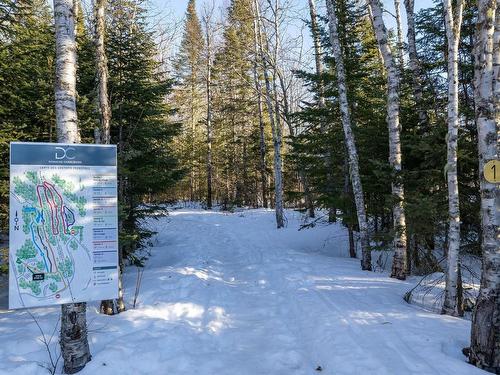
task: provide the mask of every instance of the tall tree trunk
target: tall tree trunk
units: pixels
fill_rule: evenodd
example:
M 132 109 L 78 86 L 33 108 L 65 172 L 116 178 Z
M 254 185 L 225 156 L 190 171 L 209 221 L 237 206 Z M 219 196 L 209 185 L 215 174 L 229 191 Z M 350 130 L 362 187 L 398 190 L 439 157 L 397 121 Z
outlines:
M 346 202 L 348 199 L 349 203 L 353 198 L 352 194 L 352 190 L 349 173 L 349 164 L 348 160 L 349 158 L 348 153 L 345 147 L 345 154 L 343 166 L 344 182 L 344 191 Z M 347 227 L 348 231 L 349 249 L 349 254 L 351 258 L 357 258 L 356 249 L 354 238 L 354 234 L 353 223 L 349 220 Z M 345 208 L 349 216 L 352 214 L 350 208 Z
M 394 254 L 391 276 L 398 279 L 404 280 L 406 276 L 407 242 L 406 231 L 406 224 L 404 206 L 404 186 L 401 173 L 402 169 L 402 160 L 400 134 L 400 124 L 399 75 L 390 46 L 388 42 L 388 35 L 382 15 L 382 8 L 379 0 L 367 0 L 377 41 L 387 74 L 388 96 L 387 104 L 388 110 L 387 118 L 389 134 L 389 162 L 393 173 L 392 184 L 393 208 L 394 244 L 393 242 Z
M 457 165 L 458 132 L 459 124 L 459 115 L 458 106 L 459 102 L 458 83 L 458 50 L 460 38 L 460 30 L 462 21 L 463 1 L 458 0 L 454 12 L 452 8 L 452 0 L 444 0 L 445 12 L 445 24 L 448 43 L 448 99 L 447 122 L 448 126 L 447 141 L 447 163 L 446 167 L 447 173 L 449 213 L 448 244 L 446 280 L 445 296 L 442 313 L 451 315 L 458 316 L 463 314 L 462 307 L 458 304 L 459 298 L 458 293 L 458 276 L 460 264 L 459 258 L 460 238 L 460 221 Z
M 371 253 L 369 245 L 369 238 L 363 190 L 359 170 L 359 166 L 358 155 L 351 123 L 351 117 L 347 94 L 346 74 L 344 64 L 343 54 L 341 48 L 338 30 L 338 20 L 336 14 L 336 4 L 335 0 L 326 0 L 329 22 L 330 42 L 332 46 L 336 67 L 339 102 L 345 141 L 347 149 L 349 164 L 349 171 L 356 208 L 357 218 L 360 231 L 360 236 L 362 252 L 361 266 L 363 270 L 371 270 Z
M 196 199 L 195 194 L 196 187 L 195 189 L 195 161 L 196 151 L 195 147 L 196 131 L 196 126 L 194 116 L 194 84 L 195 83 L 191 82 L 191 101 L 190 106 L 191 114 L 190 118 L 191 122 L 191 128 L 190 161 L 190 199 L 193 203 Z
M 207 143 L 207 167 L 206 165 L 207 173 L 207 208 L 212 209 L 212 95 L 211 91 L 212 57 L 211 53 L 212 43 L 211 14 L 205 18 L 207 60 L 206 89 L 207 111 L 206 125 L 207 137 L 206 139 Z
M 275 174 L 274 178 L 275 190 L 275 203 L 276 221 L 278 229 L 284 227 L 283 202 L 282 170 L 281 149 L 281 145 L 282 141 L 281 136 L 281 131 L 279 119 L 279 114 L 274 111 L 279 110 L 279 106 L 276 102 L 278 93 L 274 92 L 275 100 L 276 100 L 273 106 L 273 89 L 271 85 L 271 80 L 269 76 L 267 58 L 264 51 L 261 28 L 261 18 L 258 0 L 254 0 L 254 9 L 255 15 L 254 26 L 257 34 L 257 38 L 259 46 L 259 55 L 262 65 L 266 89 L 266 102 L 272 130 L 274 150 L 274 170 Z
M 262 104 L 262 88 L 258 72 L 257 55 L 258 57 L 257 43 L 256 46 L 256 54 L 254 64 L 254 79 L 256 88 L 257 96 L 258 107 L 259 125 L 259 165 L 261 181 L 261 186 L 262 204 L 264 208 L 268 208 L 268 195 L 267 186 L 268 182 L 266 166 L 266 154 L 265 131 L 265 127 Z
M 54 19 L 55 25 L 56 47 L 55 104 L 56 117 L 57 139 L 59 143 L 80 143 L 80 138 L 77 121 L 76 100 L 76 76 L 77 60 L 75 35 L 74 0 L 54 0 Z M 80 371 L 91 359 L 87 336 L 86 309 L 86 302 L 79 303 L 65 304 L 61 306 L 61 327 L 60 338 L 61 354 L 64 361 L 64 372 L 71 374 Z
M 96 0 L 94 7 L 94 17 L 95 31 L 94 40 L 96 55 L 97 86 L 98 96 L 98 109 L 100 116 L 100 143 L 110 144 L 110 132 L 111 110 L 109 101 L 107 85 L 108 85 L 108 78 L 107 57 L 105 51 L 105 16 L 106 0 Z M 119 287 L 119 296 L 117 300 L 110 299 L 101 301 L 100 311 L 107 315 L 113 315 L 120 312 L 125 311 L 125 304 L 123 298 L 123 289 L 122 276 L 123 272 L 122 265 L 122 261 L 120 264 L 118 281 Z
M 419 125 L 424 127 L 427 123 L 427 115 L 422 102 L 423 97 L 422 78 L 417 52 L 416 45 L 415 17 L 414 14 L 414 0 L 406 0 L 404 1 L 407 17 L 407 24 L 408 30 L 407 34 L 409 58 L 409 65 L 412 75 L 413 87 L 413 94 L 418 113 Z
M 395 13 L 397 33 L 397 43 L 396 47 L 398 60 L 398 63 L 400 67 L 400 72 L 404 71 L 403 70 L 404 62 L 403 52 L 404 46 L 403 34 L 402 30 L 401 15 L 400 4 L 401 4 L 400 0 L 394 0 Z
M 500 199 L 500 190 L 497 185 L 486 180 L 483 173 L 485 164 L 489 161 L 499 159 L 498 148 L 499 143 L 500 109 L 500 8 L 499 0 L 478 0 L 478 16 L 474 50 L 475 64 L 475 86 L 476 120 L 478 132 L 482 230 L 481 244 L 483 259 L 480 291 L 473 314 L 469 362 L 481 368 L 499 374 L 500 370 L 500 235 L 498 217 L 498 203 Z
M 318 88 L 318 103 L 320 108 L 325 107 L 324 84 L 322 77 L 323 72 L 323 68 L 321 59 L 322 53 L 321 42 L 321 38 L 320 31 L 317 20 L 317 12 L 316 7 L 315 0 L 309 0 L 309 6 L 311 22 L 311 28 L 313 43 L 315 59 L 315 64 L 316 74 L 318 77 L 317 90 Z
M 273 55 L 274 63 L 272 68 L 273 74 L 273 87 L 275 111 L 276 120 L 274 129 L 273 130 L 274 155 L 275 163 L 275 192 L 277 228 L 280 228 L 284 226 L 284 218 L 283 211 L 284 207 L 283 196 L 283 188 L 282 159 L 281 155 L 282 145 L 282 136 L 281 113 L 277 87 L 278 75 L 277 63 L 278 58 L 279 42 L 278 17 L 279 5 L 279 0 L 275 0 L 274 21 L 275 42 Z
M 77 63 L 75 33 L 74 4 L 74 0 L 54 0 L 54 17 L 56 36 L 56 70 L 55 93 L 56 126 L 58 142 L 76 143 L 80 143 L 80 136 L 78 131 L 76 105 L 76 71 Z
M 262 102 L 262 87 L 258 67 L 258 63 L 260 55 L 259 50 L 258 30 L 257 29 L 258 26 L 256 18 L 254 18 L 254 49 L 253 72 L 254 82 L 257 95 L 258 112 L 259 122 L 259 164 L 261 183 L 262 204 L 264 208 L 268 207 L 267 175 L 266 164 L 266 154 L 265 131 L 265 127 Z
M 95 35 L 96 67 L 97 74 L 98 96 L 99 105 L 98 108 L 100 117 L 101 137 L 102 138 L 100 143 L 109 144 L 110 142 L 110 132 L 111 110 L 109 101 L 107 85 L 108 85 L 108 76 L 107 57 L 105 51 L 105 16 L 106 0 L 95 0 L 95 7 L 94 11 L 95 23 Z

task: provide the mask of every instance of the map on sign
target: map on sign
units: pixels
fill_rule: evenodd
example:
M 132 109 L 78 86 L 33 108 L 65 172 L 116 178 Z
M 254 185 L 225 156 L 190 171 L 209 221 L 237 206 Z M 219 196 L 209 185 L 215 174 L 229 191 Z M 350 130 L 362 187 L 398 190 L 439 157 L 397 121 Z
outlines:
M 117 297 L 118 283 L 118 263 L 116 150 L 114 146 L 46 144 L 32 143 L 11 143 L 9 267 L 10 265 L 9 302 L 10 308 L 18 308 L 113 298 Z

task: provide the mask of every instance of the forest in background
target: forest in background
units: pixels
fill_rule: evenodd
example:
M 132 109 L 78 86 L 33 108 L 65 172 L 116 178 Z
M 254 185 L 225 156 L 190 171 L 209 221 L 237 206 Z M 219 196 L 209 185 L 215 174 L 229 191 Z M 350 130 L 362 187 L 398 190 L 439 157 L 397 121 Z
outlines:
M 312 219 L 310 226 L 325 219 L 331 222 L 341 220 L 350 232 L 350 254 L 356 257 L 356 247 L 362 246 L 354 192 L 351 184 L 349 152 L 344 135 L 338 79 L 327 14 L 318 14 L 314 1 L 308 3 L 313 17 L 304 21 L 313 40 L 313 60 L 307 58 L 302 41 L 287 31 L 294 22 L 296 9 L 288 2 L 262 2 L 257 9 L 253 0 L 233 1 L 219 21 L 213 8 L 206 6 L 198 13 L 194 0 L 189 2 L 180 49 L 173 62 L 176 83 L 172 98 L 182 130 L 174 140 L 176 156 L 186 171 L 185 176 L 165 197 L 193 201 L 203 201 L 209 208 L 213 200 L 227 210 L 237 206 L 264 207 L 288 206 L 303 209 Z M 443 2 L 435 1 L 434 6 L 414 14 L 412 1 L 405 4 L 407 13 L 410 41 L 403 34 L 399 17 L 399 30 L 388 30 L 387 35 L 400 81 L 398 85 L 401 161 L 399 170 L 394 170 L 390 163 L 386 103 L 387 75 L 367 7 L 362 1 L 335 1 L 339 41 L 345 73 L 347 103 L 359 161 L 360 184 L 363 188 L 366 222 L 371 251 L 390 249 L 396 233 L 393 211 L 395 200 L 404 201 L 406 254 L 401 279 L 406 274 L 425 274 L 445 270 L 449 231 L 447 138 L 448 104 L 448 46 Z M 465 1 L 458 50 L 458 126 L 456 175 L 460 210 L 459 248 L 462 255 L 480 256 L 481 221 L 476 122 L 475 118 L 473 42 L 478 11 L 475 1 Z M 404 197 L 395 197 L 390 185 L 397 180 L 404 188 Z M 276 162 L 276 149 L 282 161 Z M 464 271 L 470 280 L 470 269 Z
M 75 31 L 78 60 L 76 98 L 81 142 L 118 144 L 121 250 L 124 258 L 135 262 L 134 252 L 152 234 L 139 223 L 157 204 L 181 200 L 202 202 L 206 208 L 267 207 L 275 209 L 277 229 L 287 225 L 283 207 L 300 208 L 309 217 L 306 226 L 339 221 L 349 229 L 350 256 L 361 256 L 362 269 L 371 270 L 374 251 L 394 250 L 391 275 L 397 279 L 443 271 L 446 283 L 444 314 L 463 315 L 464 301 L 462 279 L 464 257 L 483 258 L 483 273 L 495 272 L 494 258 L 498 251 L 497 225 L 486 220 L 493 215 L 491 197 L 498 193 L 483 179 L 480 167 L 499 154 L 485 155 L 493 140 L 477 132 L 488 122 L 498 125 L 498 87 L 493 84 L 489 98 L 482 90 L 482 45 L 498 55 L 498 47 L 483 41 L 498 38 L 498 15 L 487 13 L 498 5 L 493 1 L 434 1 L 434 6 L 414 13 L 414 0 L 394 1 L 396 12 L 384 15 L 380 1 L 328 0 L 318 11 L 314 0 L 303 3 L 310 16 L 302 21 L 314 44 L 306 47 L 301 36 L 288 31 L 297 21 L 297 8 L 289 1 L 231 0 L 227 8 L 219 8 L 209 1 L 199 8 L 194 0 L 188 2 L 179 50 L 173 55 L 174 30 L 164 30 L 142 0 L 109 0 L 104 3 L 104 50 L 96 49 L 97 20 L 92 7 L 74 0 Z M 4 162 L 0 171 L 0 221 L 3 232 L 7 229 L 9 141 L 56 142 L 56 124 L 54 91 L 56 63 L 53 10 L 45 0 L 0 0 L 0 156 Z M 103 112 L 101 80 L 100 55 L 105 56 L 109 108 Z M 498 302 L 498 286 L 489 287 L 488 301 Z M 402 35 L 401 12 L 406 11 L 408 35 Z M 386 29 L 384 17 L 395 17 L 396 29 Z M 482 39 L 482 25 L 489 25 L 490 39 Z

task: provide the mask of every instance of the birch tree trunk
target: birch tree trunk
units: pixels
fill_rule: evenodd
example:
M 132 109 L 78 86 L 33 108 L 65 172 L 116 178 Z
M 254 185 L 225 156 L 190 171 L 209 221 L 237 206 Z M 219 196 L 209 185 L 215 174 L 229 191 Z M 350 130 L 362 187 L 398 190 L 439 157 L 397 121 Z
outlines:
M 407 17 L 407 24 L 408 30 L 407 34 L 408 44 L 409 66 L 412 73 L 413 89 L 413 94 L 418 113 L 419 125 L 424 126 L 427 122 L 427 113 L 423 107 L 422 100 L 423 96 L 422 81 L 420 66 L 417 53 L 416 44 L 415 18 L 414 13 L 414 0 L 405 0 L 404 4 L 405 6 Z
M 330 42 L 332 46 L 335 61 L 339 99 L 342 122 L 349 163 L 349 172 L 356 208 L 357 218 L 360 231 L 362 254 L 361 266 L 363 270 L 371 270 L 371 253 L 369 245 L 369 237 L 363 190 L 359 170 L 359 166 L 358 155 L 351 123 L 351 117 L 347 94 L 346 76 L 343 57 L 338 31 L 338 20 L 336 14 L 336 0 L 326 0 L 327 10 L 329 20 L 328 24 L 329 26 Z
M 76 102 L 76 71 L 77 63 L 75 33 L 74 0 L 54 0 L 54 14 L 56 45 L 55 103 L 57 138 L 59 143 L 80 143 L 77 121 Z M 65 304 L 61 306 L 61 326 L 60 339 L 61 353 L 64 363 L 64 371 L 69 374 L 79 372 L 91 359 L 87 336 L 86 309 L 86 303 Z
M 256 31 L 259 48 L 259 55 L 262 65 L 266 89 L 266 102 L 272 130 L 274 150 L 274 167 L 275 203 L 276 221 L 278 230 L 284 226 L 283 203 L 282 168 L 281 149 L 282 140 L 281 137 L 281 131 L 279 119 L 279 113 L 274 112 L 279 109 L 279 105 L 273 102 L 273 89 L 271 85 L 271 80 L 269 76 L 267 58 L 264 51 L 261 28 L 261 18 L 258 0 L 253 1 L 255 15 L 254 26 Z M 278 93 L 274 92 L 275 99 Z M 274 86 L 276 89 L 276 84 Z
M 463 1 L 457 0 L 455 11 L 452 9 L 452 0 L 444 0 L 445 16 L 445 25 L 448 44 L 448 94 L 447 123 L 448 127 L 447 140 L 447 163 L 446 168 L 447 172 L 449 217 L 447 263 L 445 296 L 442 311 L 443 314 L 458 316 L 463 314 L 462 308 L 459 302 L 461 299 L 458 294 L 458 277 L 460 265 L 459 257 L 460 241 L 460 221 L 457 164 L 458 133 L 459 123 L 459 114 L 458 107 L 459 103 L 458 82 L 458 50 L 460 38 L 460 30 L 462 21 Z
M 388 110 L 387 118 L 389 134 L 389 162 L 394 175 L 392 183 L 393 210 L 394 242 L 393 240 L 394 254 L 391 276 L 398 279 L 404 280 L 406 276 L 407 247 L 406 224 L 404 206 L 404 187 L 401 174 L 402 168 L 402 160 L 400 134 L 401 129 L 399 114 L 400 110 L 399 97 L 399 76 L 397 67 L 388 40 L 388 34 L 382 16 L 382 8 L 379 0 L 367 0 L 376 37 L 387 75 L 388 93 L 388 98 L 387 102 Z
M 478 16 L 474 50 L 475 64 L 475 87 L 476 119 L 478 134 L 482 230 L 481 246 L 482 250 L 482 271 L 480 291 L 473 314 L 472 322 L 471 345 L 469 352 L 469 361 L 478 367 L 494 373 L 500 374 L 500 237 L 498 207 L 500 199 L 500 194 L 498 186 L 485 180 L 483 171 L 487 161 L 499 159 L 500 96 L 500 5 L 498 0 L 478 0 Z
M 73 0 L 54 0 L 54 11 L 56 38 L 56 70 L 55 93 L 56 125 L 58 142 L 77 143 L 81 142 L 77 124 L 76 99 L 76 68 L 77 64 L 75 34 L 74 4 Z
M 400 67 L 400 72 L 404 71 L 403 70 L 404 62 L 403 51 L 404 45 L 402 27 L 401 19 L 400 0 L 394 0 L 395 13 L 397 33 L 397 44 L 396 46 L 398 59 L 398 63 Z

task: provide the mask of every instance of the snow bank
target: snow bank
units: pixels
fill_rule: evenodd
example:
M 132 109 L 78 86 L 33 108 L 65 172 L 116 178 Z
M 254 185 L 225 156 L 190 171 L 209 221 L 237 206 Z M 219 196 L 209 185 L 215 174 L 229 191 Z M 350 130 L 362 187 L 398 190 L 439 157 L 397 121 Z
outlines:
M 470 321 L 435 314 L 404 302 L 402 296 L 414 284 L 388 278 L 386 273 L 360 271 L 359 261 L 347 258 L 347 234 L 341 225 L 317 226 L 313 229 L 298 231 L 302 218 L 297 212 L 287 211 L 288 228 L 275 230 L 274 213 L 269 210 L 249 210 L 232 213 L 212 212 L 189 208 L 182 208 L 148 224 L 158 233 L 144 272 L 137 307 L 116 316 L 98 315 L 98 303 L 90 303 L 88 313 L 90 345 L 93 359 L 80 374 L 108 374 L 293 375 L 315 374 L 320 365 L 323 374 L 481 374 L 485 373 L 466 363 L 460 351 L 469 341 Z M 45 374 L 48 358 L 37 327 L 27 311 L 0 311 L 0 374 Z M 32 309 L 44 332 L 50 335 L 57 327 L 59 307 Z M 124 276 L 127 304 L 131 306 L 136 284 L 137 270 L 130 266 Z M 57 332 L 49 345 L 53 350 L 57 349 Z

